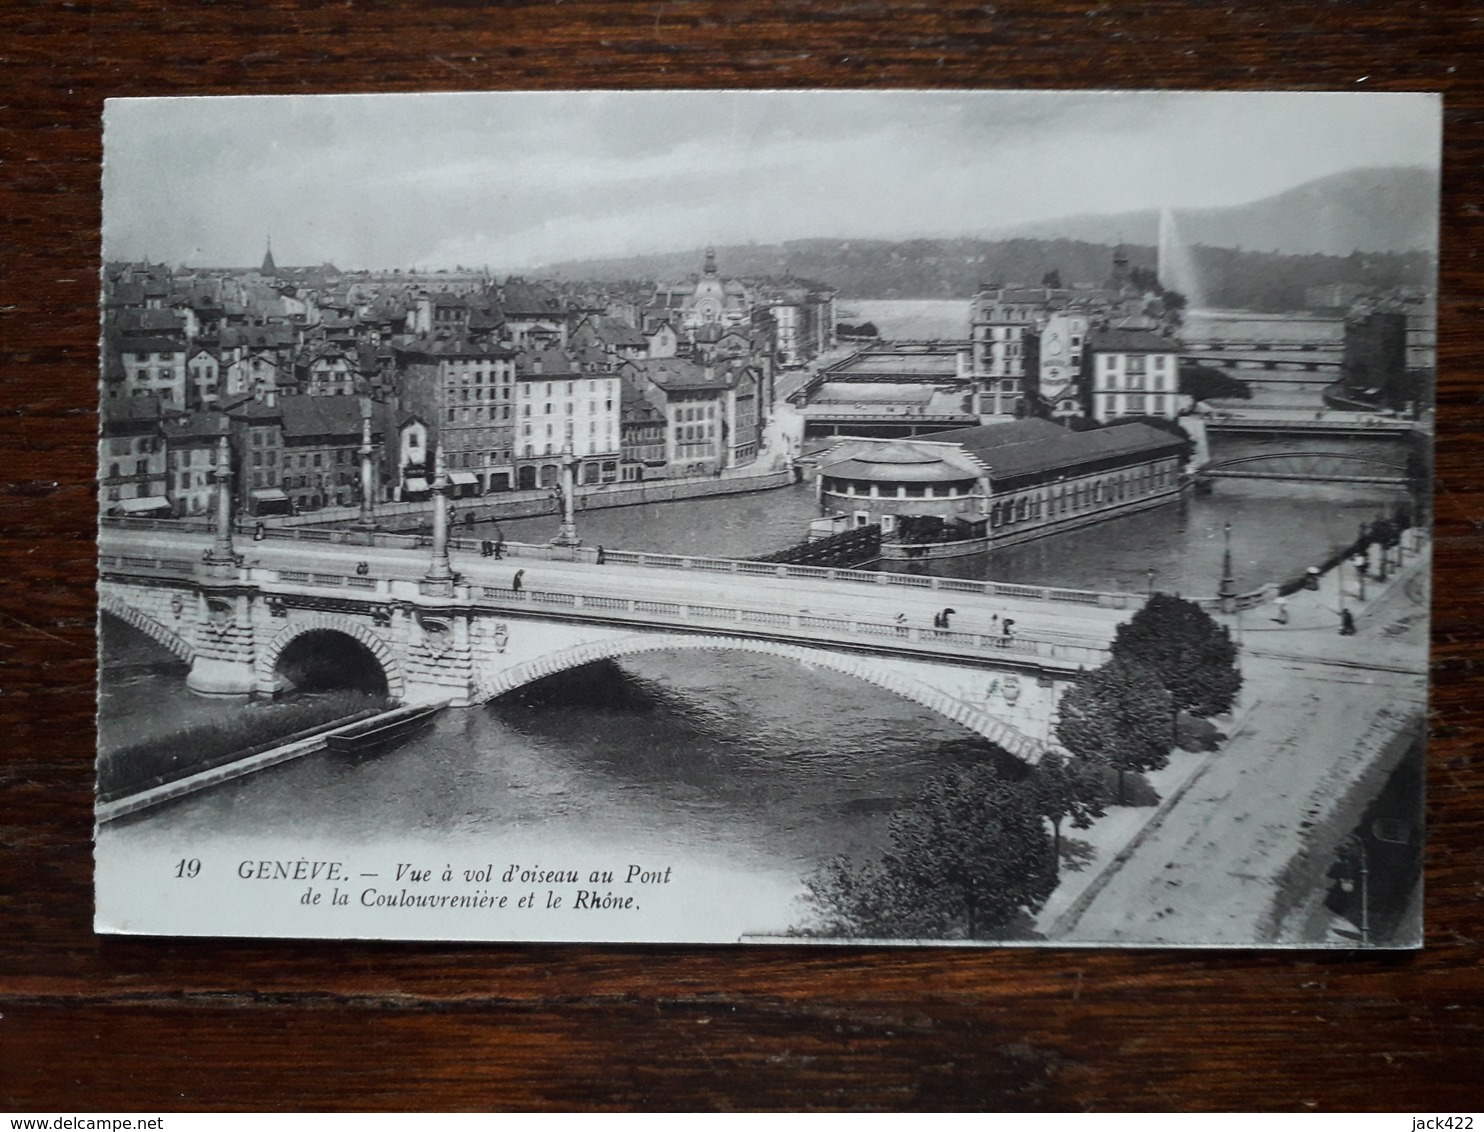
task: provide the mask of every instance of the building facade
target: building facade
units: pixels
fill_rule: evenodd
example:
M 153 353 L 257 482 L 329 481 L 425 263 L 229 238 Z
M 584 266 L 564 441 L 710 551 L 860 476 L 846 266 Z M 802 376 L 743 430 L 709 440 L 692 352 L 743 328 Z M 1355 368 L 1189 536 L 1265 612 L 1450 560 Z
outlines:
M 514 485 L 516 412 L 518 384 L 514 352 L 504 347 L 455 338 L 424 338 L 397 346 L 394 352 L 399 394 L 397 408 L 425 425 L 431 450 L 441 452 L 456 495 L 470 495 L 510 489 Z M 404 481 L 396 486 L 397 498 L 418 493 L 410 478 L 426 479 L 431 470 L 430 449 L 422 447 L 415 456 L 404 453 L 393 462 L 398 469 L 421 468 L 421 472 L 404 472 Z
M 100 505 L 107 513 L 128 515 L 170 512 L 170 504 L 167 493 L 167 456 L 161 432 L 161 407 L 159 399 L 152 395 L 143 394 L 105 402 L 102 407 L 99 447 Z
M 516 433 L 514 438 L 518 488 L 551 487 L 558 484 L 563 457 L 576 461 L 576 482 L 580 484 L 610 483 L 619 481 L 621 398 L 621 379 L 602 354 L 576 359 L 560 348 L 521 352 L 515 359 Z
M 1190 407 L 1190 399 L 1179 392 L 1179 343 L 1147 331 L 1097 330 L 1090 333 L 1084 354 L 1086 390 L 1090 417 L 1102 424 L 1124 417 L 1141 416 L 1174 419 Z
M 847 440 L 832 448 L 820 461 L 816 490 L 823 509 L 852 525 L 881 524 L 884 559 L 954 557 L 1037 538 L 1173 501 L 1183 491 L 1187 441 L 1136 421 L 1087 432 L 1073 432 L 1047 421 L 1031 419 L 941 433 L 929 439 Z
M 166 455 L 166 493 L 175 516 L 205 516 L 216 511 L 216 487 L 214 476 L 218 467 L 220 440 L 230 435 L 230 423 L 225 414 L 204 409 L 164 419 L 162 426 Z

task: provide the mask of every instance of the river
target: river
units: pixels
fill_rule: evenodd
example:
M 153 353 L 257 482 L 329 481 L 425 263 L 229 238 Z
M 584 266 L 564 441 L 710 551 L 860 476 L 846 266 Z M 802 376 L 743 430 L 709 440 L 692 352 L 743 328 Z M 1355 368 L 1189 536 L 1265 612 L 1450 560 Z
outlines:
M 514 860 L 648 860 L 672 862 L 686 873 L 688 899 L 634 936 L 732 940 L 744 933 L 780 933 L 807 917 L 802 879 L 835 854 L 869 854 L 885 844 L 889 814 L 934 774 L 988 757 L 986 743 L 939 715 L 841 675 L 762 655 L 695 650 L 641 655 L 568 673 L 481 707 L 445 712 L 432 730 L 389 752 L 360 762 L 319 754 L 231 782 L 107 826 L 99 841 L 121 855 L 175 852 L 182 845 L 276 847 L 302 854 L 309 840 L 337 846 L 405 842 Z M 1240 589 L 1291 576 L 1347 540 L 1398 498 L 1383 489 L 1221 482 L 1214 494 L 976 558 L 936 565 L 945 574 L 1080 588 L 1143 590 L 1151 581 L 1162 589 L 1209 595 L 1220 578 L 1224 525 L 1232 523 L 1233 567 Z M 588 544 L 704 555 L 755 556 L 799 540 L 817 509 L 809 485 L 764 493 L 580 513 L 579 533 Z M 100 735 L 105 743 L 252 707 L 198 699 L 183 689 L 184 668 L 132 629 L 105 618 L 100 679 Z M 501 523 L 506 540 L 544 540 L 557 533 L 555 516 Z M 1242 440 L 1218 453 L 1235 455 L 1256 442 Z
M 1210 496 L 1194 497 L 1151 511 L 985 554 L 927 564 L 901 564 L 897 569 L 1029 584 L 1100 590 L 1146 590 L 1152 566 L 1158 588 L 1190 594 L 1213 594 L 1221 577 L 1224 525 L 1231 522 L 1234 578 L 1244 590 L 1289 578 L 1354 539 L 1361 523 L 1375 520 L 1406 496 L 1389 489 L 1222 480 Z M 810 484 L 755 494 L 578 513 L 578 532 L 586 543 L 612 549 L 646 550 L 715 557 L 757 557 L 804 540 L 809 520 L 820 513 Z M 555 515 L 470 527 L 476 537 L 500 536 L 509 541 L 547 541 L 557 533 L 559 521 Z M 1400 461 L 1405 457 L 1401 444 L 1389 441 L 1349 441 L 1321 438 L 1303 443 L 1306 450 L 1336 450 Z M 1218 438 L 1212 448 L 1217 459 L 1274 450 L 1262 440 Z

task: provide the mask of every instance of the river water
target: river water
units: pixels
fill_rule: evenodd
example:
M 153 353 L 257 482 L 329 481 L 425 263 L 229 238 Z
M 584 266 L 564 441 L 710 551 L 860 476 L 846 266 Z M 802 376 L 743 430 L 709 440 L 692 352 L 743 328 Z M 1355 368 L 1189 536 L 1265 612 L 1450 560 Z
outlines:
M 934 713 L 838 674 L 756 654 L 695 651 L 641 655 L 564 674 L 485 706 L 443 713 L 434 728 L 397 749 L 360 762 L 319 754 L 232 782 L 108 826 L 107 843 L 136 850 L 246 838 L 290 844 L 307 834 L 335 844 L 376 844 L 391 835 L 433 844 L 516 847 L 549 861 L 564 852 L 588 859 L 662 859 L 689 867 L 696 920 L 673 938 L 735 938 L 742 932 L 780 933 L 808 916 L 799 901 L 803 878 L 832 855 L 871 853 L 885 844 L 888 815 L 934 774 L 992 757 L 986 743 Z M 943 574 L 1082 588 L 1143 590 L 1148 584 L 1189 594 L 1214 592 L 1221 570 L 1223 526 L 1232 523 L 1233 570 L 1243 590 L 1302 571 L 1398 500 L 1384 489 L 1221 482 L 1214 494 L 1004 551 L 936 565 Z M 810 486 L 749 495 L 581 513 L 578 531 L 588 544 L 695 554 L 754 556 L 798 541 L 817 510 Z M 249 707 L 197 699 L 184 689 L 182 666 L 131 629 L 104 619 L 100 735 L 107 744 Z M 507 541 L 541 540 L 556 533 L 554 516 L 500 524 Z
M 901 564 L 893 568 L 949 576 L 1084 589 L 1145 591 L 1153 567 L 1157 588 L 1192 595 L 1214 595 L 1221 576 L 1224 524 L 1232 523 L 1233 576 L 1244 590 L 1287 579 L 1355 538 L 1360 524 L 1378 518 L 1406 496 L 1390 489 L 1222 480 L 1210 496 L 1194 497 L 1151 511 L 989 553 L 928 564 Z M 810 484 L 750 495 L 583 512 L 578 515 L 578 533 L 586 543 L 612 549 L 647 550 L 716 557 L 756 557 L 804 540 L 809 520 L 821 514 Z M 558 532 L 556 515 L 474 526 L 477 538 L 497 534 L 509 541 L 546 542 Z M 1358 442 L 1321 438 L 1303 442 L 1304 449 L 1403 460 L 1401 444 L 1385 440 Z M 1217 438 L 1212 449 L 1218 459 L 1285 449 L 1260 440 Z

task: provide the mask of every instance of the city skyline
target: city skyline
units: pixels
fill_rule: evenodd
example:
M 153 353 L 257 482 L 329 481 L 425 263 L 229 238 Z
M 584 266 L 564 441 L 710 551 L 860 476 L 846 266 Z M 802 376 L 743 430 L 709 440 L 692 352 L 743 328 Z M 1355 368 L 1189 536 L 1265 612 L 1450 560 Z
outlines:
M 594 92 L 111 100 L 105 113 L 104 252 L 106 259 L 151 259 L 200 267 L 257 263 L 269 232 L 284 263 L 334 262 L 344 268 L 481 266 L 516 272 L 562 260 L 721 244 L 769 243 L 806 237 L 872 239 L 973 235 L 1074 215 L 1154 207 L 1203 208 L 1251 202 L 1349 168 L 1386 165 L 1437 167 L 1440 103 L 1434 96 L 1380 94 L 1127 92 Z

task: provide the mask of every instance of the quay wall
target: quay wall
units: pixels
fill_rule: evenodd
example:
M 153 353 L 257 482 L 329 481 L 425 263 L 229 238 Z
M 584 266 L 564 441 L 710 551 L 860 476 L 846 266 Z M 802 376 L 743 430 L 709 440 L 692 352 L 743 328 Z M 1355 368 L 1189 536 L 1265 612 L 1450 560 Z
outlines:
M 755 492 L 784 487 L 793 482 L 793 472 L 787 467 L 766 472 L 600 485 L 579 486 L 576 491 L 576 510 L 583 511 Z M 471 512 L 477 521 L 525 518 L 556 514 L 556 504 L 551 489 L 537 489 L 452 499 L 450 503 L 458 523 Z M 417 501 L 377 503 L 375 511 L 376 522 L 383 527 L 414 528 L 430 520 L 432 500 Z M 342 526 L 356 522 L 360 516 L 359 507 L 335 507 L 289 516 L 265 517 L 264 522 L 273 527 Z
M 95 820 L 101 824 L 222 783 L 310 754 L 325 750 L 330 735 L 372 718 L 389 719 L 407 714 L 409 708 L 390 708 L 378 716 L 363 716 L 331 723 L 312 729 L 313 733 L 291 736 L 265 749 L 251 749 L 197 772 L 98 803 L 95 808 Z

